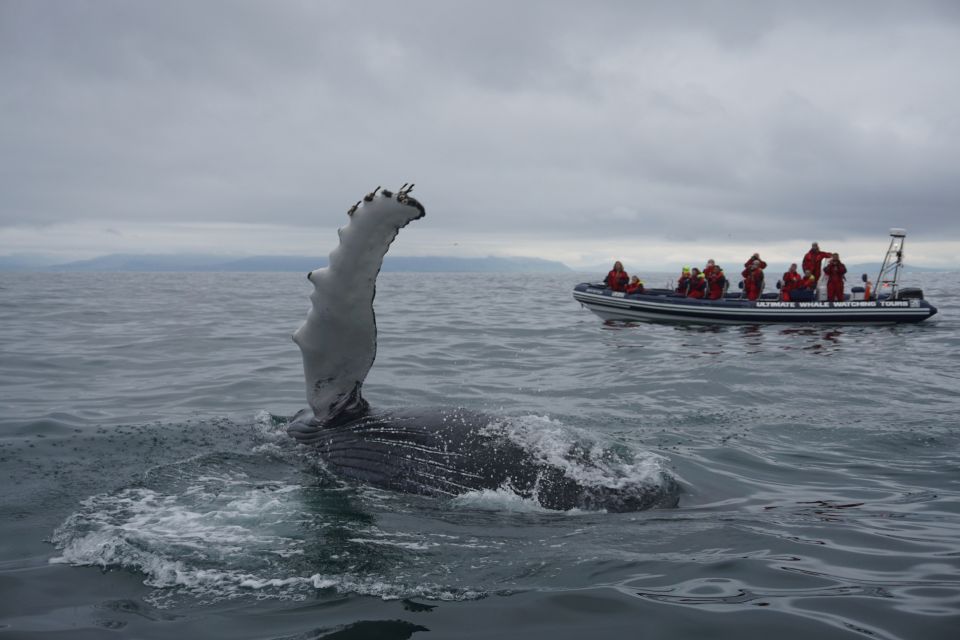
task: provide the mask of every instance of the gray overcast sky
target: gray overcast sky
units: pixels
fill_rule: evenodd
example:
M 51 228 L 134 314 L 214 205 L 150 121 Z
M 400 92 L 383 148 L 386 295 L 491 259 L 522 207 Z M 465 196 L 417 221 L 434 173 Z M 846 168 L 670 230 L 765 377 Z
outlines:
M 638 267 L 717 259 L 740 262 L 756 249 L 775 260 L 798 259 L 814 239 L 851 261 L 880 259 L 891 225 L 908 228 L 908 256 L 915 264 L 956 267 L 960 241 L 960 2 L 638 2 L 508 2 L 134 1 L 0 0 L 0 255 L 37 252 L 73 259 L 114 252 L 326 255 L 349 206 L 377 183 L 395 188 L 412 179 L 429 215 L 402 233 L 393 251 L 408 255 L 529 255 L 587 266 L 618 258 Z

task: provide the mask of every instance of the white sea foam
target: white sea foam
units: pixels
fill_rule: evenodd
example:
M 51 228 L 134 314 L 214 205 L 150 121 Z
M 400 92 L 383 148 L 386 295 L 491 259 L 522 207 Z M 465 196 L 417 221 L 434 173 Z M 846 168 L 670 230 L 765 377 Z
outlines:
M 349 541 L 364 544 L 374 544 L 418 551 L 426 551 L 433 547 L 439 546 L 438 543 L 418 542 L 407 542 L 391 540 L 384 540 L 364 538 L 350 538 Z
M 280 421 L 266 410 L 259 410 L 254 416 L 253 424 L 254 438 L 260 442 L 251 449 L 255 453 L 279 455 L 294 448 L 292 439 L 287 435 L 284 422 Z
M 662 480 L 664 459 L 655 453 L 644 451 L 615 452 L 612 443 L 602 441 L 594 434 L 570 426 L 547 416 L 528 415 L 495 421 L 486 427 L 487 433 L 504 435 L 546 463 L 562 469 L 565 475 L 582 485 L 615 489 L 644 484 L 656 484 Z
M 328 524 L 317 520 L 319 516 L 303 504 L 303 487 L 282 482 L 251 479 L 243 472 L 232 468 L 229 473 L 204 472 L 189 480 L 188 486 L 176 494 L 167 494 L 155 488 L 138 487 L 91 497 L 55 531 L 52 540 L 61 552 L 50 563 L 129 569 L 144 574 L 144 584 L 160 589 L 149 600 L 161 607 L 180 592 L 204 602 L 247 596 L 302 600 L 314 589 L 329 589 L 390 599 L 408 597 L 461 600 L 484 596 L 480 591 L 456 590 L 434 583 L 413 583 L 376 574 L 358 574 L 351 559 L 374 548 L 393 548 L 405 553 L 426 552 L 449 542 L 401 532 L 393 533 L 364 525 L 347 541 L 358 548 L 325 555 L 308 546 L 323 538 L 324 524 L 341 528 L 346 524 L 334 514 Z M 331 566 L 329 573 L 309 571 L 315 562 Z
M 456 496 L 448 501 L 453 507 L 480 510 L 516 512 L 521 513 L 557 513 L 541 506 L 534 497 L 524 497 L 519 495 L 509 487 L 502 487 L 495 490 L 487 489 L 472 491 Z
M 295 495 L 301 488 L 280 482 L 251 481 L 240 472 L 225 476 L 197 476 L 180 495 L 169 495 L 147 487 L 130 488 L 114 494 L 100 494 L 83 501 L 80 511 L 69 518 L 54 534 L 53 540 L 62 553 L 52 561 L 105 567 L 120 566 L 137 570 L 145 574 L 145 583 L 155 587 L 194 586 L 222 582 L 231 571 L 223 568 L 236 564 L 248 564 L 253 551 L 280 556 L 296 553 L 299 542 L 266 523 L 292 521 L 297 505 Z
M 299 490 L 296 486 L 259 482 L 255 487 L 231 477 L 220 483 L 221 493 L 209 490 L 212 477 L 200 477 L 180 496 L 168 495 L 146 488 L 128 489 L 115 494 L 93 496 L 82 503 L 80 512 L 70 517 L 54 534 L 54 541 L 61 549 L 61 557 L 55 560 L 72 564 L 108 566 L 118 565 L 136 568 L 147 575 L 147 583 L 156 586 L 168 586 L 185 583 L 183 575 L 189 573 L 183 561 L 170 558 L 187 558 L 204 563 L 216 563 L 254 548 L 271 550 L 278 553 L 291 552 L 290 547 L 295 541 L 263 526 L 264 521 L 287 521 L 291 519 L 291 503 L 277 497 Z M 203 573 L 196 573 L 199 579 L 205 579 Z

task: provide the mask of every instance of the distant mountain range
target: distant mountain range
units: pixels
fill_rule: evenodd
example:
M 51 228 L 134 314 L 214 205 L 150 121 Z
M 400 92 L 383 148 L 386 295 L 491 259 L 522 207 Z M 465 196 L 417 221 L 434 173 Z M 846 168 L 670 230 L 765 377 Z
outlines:
M 326 266 L 327 258 L 296 256 L 256 256 L 238 259 L 206 255 L 161 255 L 112 254 L 90 259 L 59 264 L 38 256 L 0 256 L 0 271 L 35 271 L 112 272 L 123 271 L 156 272 L 305 272 Z M 386 256 L 382 270 L 400 272 L 571 272 L 570 268 L 563 263 L 536 258 L 518 257 L 499 257 L 467 258 L 442 256 L 426 257 Z
M 328 265 L 326 257 L 288 256 L 256 256 L 241 258 L 196 254 L 110 254 L 91 259 L 61 263 L 49 256 L 33 255 L 0 256 L 0 271 L 143 272 L 305 272 Z M 599 281 L 610 268 L 609 264 L 572 269 L 561 262 L 529 257 L 495 257 L 471 258 L 444 256 L 416 257 L 386 256 L 382 270 L 389 272 L 465 272 L 496 273 L 524 272 L 531 273 L 573 273 L 595 274 Z M 867 272 L 874 279 L 881 265 L 877 264 L 848 264 L 848 279 Z M 674 273 L 673 268 L 632 268 L 627 264 L 629 273 L 638 273 L 641 277 Z M 949 270 L 908 265 L 904 268 L 906 272 L 941 272 Z M 771 264 L 765 271 L 778 276 L 788 268 L 786 264 Z M 739 275 L 740 267 L 729 269 Z M 679 266 L 674 270 L 679 273 Z

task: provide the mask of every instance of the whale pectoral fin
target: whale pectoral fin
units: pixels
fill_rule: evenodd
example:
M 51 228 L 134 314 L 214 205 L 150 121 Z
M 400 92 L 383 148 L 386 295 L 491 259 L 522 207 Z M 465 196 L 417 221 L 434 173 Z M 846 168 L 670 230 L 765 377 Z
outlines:
M 375 359 L 377 332 L 373 304 L 376 280 L 389 247 L 402 227 L 426 215 L 423 205 L 409 195 L 413 185 L 405 183 L 397 193 L 377 187 L 348 210 L 349 223 L 338 230 L 339 244 L 330 252 L 326 267 L 308 273 L 308 280 L 315 285 L 307 318 L 292 336 L 302 353 L 308 403 L 314 413 L 314 422 L 324 426 L 343 423 L 367 412 L 367 404 L 360 395 L 359 388 Z

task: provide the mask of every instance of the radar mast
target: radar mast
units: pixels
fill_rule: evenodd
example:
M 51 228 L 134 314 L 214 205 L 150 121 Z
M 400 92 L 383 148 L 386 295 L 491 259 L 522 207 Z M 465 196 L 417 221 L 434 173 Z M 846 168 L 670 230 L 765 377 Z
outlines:
M 891 240 L 877 279 L 877 298 L 882 293 L 889 293 L 891 299 L 896 299 L 900 274 L 903 266 L 903 254 L 906 231 L 900 228 L 890 228 L 890 234 Z

